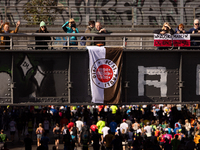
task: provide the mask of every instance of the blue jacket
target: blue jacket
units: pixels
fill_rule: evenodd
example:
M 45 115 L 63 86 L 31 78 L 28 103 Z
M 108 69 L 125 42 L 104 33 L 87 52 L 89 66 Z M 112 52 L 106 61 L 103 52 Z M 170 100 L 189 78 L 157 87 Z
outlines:
M 68 20 L 62 27 L 63 30 L 67 33 L 79 33 L 78 27 L 77 29 L 76 27 L 76 32 L 71 28 L 67 26 L 69 22 Z M 75 36 L 71 36 L 70 39 L 70 41 L 73 40 L 77 40 L 77 38 Z M 70 44 L 73 45 L 77 45 L 77 42 L 70 42 Z M 68 41 L 68 36 L 67 39 Z

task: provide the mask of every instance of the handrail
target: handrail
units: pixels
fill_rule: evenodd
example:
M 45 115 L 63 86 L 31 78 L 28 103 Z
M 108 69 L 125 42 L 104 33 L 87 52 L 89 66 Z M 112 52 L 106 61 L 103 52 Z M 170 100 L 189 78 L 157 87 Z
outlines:
M 88 36 L 103 37 L 125 37 L 123 36 L 130 37 L 137 37 L 141 36 L 145 37 L 149 37 L 153 36 L 153 33 L 108 33 L 104 34 L 88 33 L 18 33 L 14 34 L 10 33 L 0 33 L 0 36 L 15 36 L 13 37 L 20 36 L 18 37 L 23 36 L 79 36 L 77 37 L 84 36 Z
M 152 33 L 113 33 L 105 34 L 85 33 L 18 33 L 14 34 L 8 33 L 0 33 L 0 36 L 9 36 L 11 40 L 4 40 L 1 42 L 10 42 L 10 45 L 0 45 L 0 50 L 2 46 L 3 47 L 12 49 L 21 48 L 19 49 L 34 47 L 46 47 L 48 46 L 46 45 L 35 45 L 35 42 L 47 42 L 52 43 L 47 47 L 52 48 L 56 48 L 71 47 L 82 48 L 87 46 L 82 46 L 81 47 L 80 42 L 113 42 L 113 44 L 106 44 L 106 46 L 120 46 L 126 48 L 130 48 L 130 47 L 139 49 L 143 49 L 147 48 L 156 49 L 156 48 L 153 43 L 154 39 L 154 34 Z M 54 37 L 71 37 L 69 36 L 74 36 L 79 37 L 83 36 L 90 37 L 106 37 L 105 41 L 103 40 L 80 40 L 79 38 L 75 41 L 79 43 L 78 45 L 69 45 L 69 43 L 66 39 L 55 40 Z M 47 36 L 51 37 L 51 40 L 35 40 L 34 36 Z M 20 40 L 18 37 L 32 37 L 32 38 Z M 190 34 L 191 37 L 199 37 L 200 35 L 198 34 Z M 67 45 L 63 45 L 64 41 L 68 43 Z M 200 42 L 199 40 L 196 40 L 192 42 Z M 73 41 L 71 40 L 71 42 L 75 42 Z M 22 43 L 21 45 L 18 43 Z M 112 39 L 115 38 L 117 39 Z M 143 39 L 146 38 L 148 39 Z

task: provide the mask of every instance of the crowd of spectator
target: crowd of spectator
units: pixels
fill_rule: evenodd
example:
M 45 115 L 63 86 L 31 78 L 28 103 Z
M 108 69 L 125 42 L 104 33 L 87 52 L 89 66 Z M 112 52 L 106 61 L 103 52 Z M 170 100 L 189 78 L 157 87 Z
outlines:
M 26 150 L 30 150 L 34 139 L 37 140 L 38 149 L 48 150 L 48 143 L 53 135 L 55 144 L 54 149 L 59 149 L 60 143 L 64 144 L 64 150 L 73 150 L 80 147 L 85 150 L 91 145 L 94 150 L 103 149 L 112 150 L 123 150 L 127 149 L 138 150 L 152 150 L 157 149 L 172 150 L 182 150 L 199 149 L 200 147 L 199 141 L 200 137 L 200 117 L 196 117 L 195 110 L 192 114 L 185 105 L 181 110 L 177 109 L 176 105 L 163 105 L 145 105 L 141 106 L 137 105 L 119 106 L 114 105 L 108 106 L 109 105 L 87 106 L 43 106 L 37 107 L 32 106 L 26 107 L 0 107 L 0 123 L 1 131 L 0 138 L 2 148 L 8 139 L 13 143 L 16 138 L 24 141 Z M 10 135 L 6 135 L 3 131 L 10 131 Z M 198 109 L 196 106 L 194 110 Z
M 183 23 L 179 24 L 175 30 L 175 32 L 172 28 L 168 22 L 164 22 L 164 23 L 161 29 L 155 30 L 154 29 L 153 33 L 160 34 L 164 34 L 168 33 L 172 35 L 175 34 L 196 34 L 200 33 L 199 20 L 195 18 L 194 23 L 194 27 L 187 31 L 185 29 Z M 101 46 L 105 45 L 105 38 L 104 36 L 96 37 L 91 37 L 83 36 L 79 39 L 84 40 L 79 43 L 83 46 L 87 46 L 96 45 Z M 100 22 L 90 21 L 88 23 L 88 27 L 86 28 L 85 33 L 94 33 L 98 34 L 107 33 L 109 32 L 104 28 L 102 28 L 102 26 Z M 35 49 L 48 49 L 48 43 L 51 42 L 51 37 L 47 36 L 36 36 L 35 39 L 36 40 L 35 45 L 36 43 Z M 67 21 L 67 22 L 63 24 L 62 28 L 64 32 L 69 33 L 79 33 L 75 20 L 72 18 Z M 16 29 L 14 30 L 9 30 L 9 22 L 2 23 L 4 22 L 2 20 L 1 23 L 0 28 L 4 27 L 3 28 L 3 30 L 0 30 L 0 33 L 17 33 L 19 29 L 20 22 L 19 20 L 16 24 Z M 77 38 L 74 34 L 74 36 L 67 37 L 67 41 L 63 43 L 64 47 L 65 48 L 66 48 L 70 45 L 70 48 L 77 48 L 78 45 Z M 7 47 L 1 47 L 1 49 L 9 49 L 10 43 L 9 39 L 10 40 L 9 36 L 1 36 L 1 45 L 5 45 Z M 43 20 L 41 23 L 40 21 L 40 26 L 39 30 L 36 31 L 36 33 L 49 33 L 47 29 L 46 23 Z M 199 42 L 191 42 L 191 46 L 200 46 Z M 198 37 L 193 37 L 190 41 L 197 40 L 198 40 Z M 98 42 L 93 42 L 96 40 Z

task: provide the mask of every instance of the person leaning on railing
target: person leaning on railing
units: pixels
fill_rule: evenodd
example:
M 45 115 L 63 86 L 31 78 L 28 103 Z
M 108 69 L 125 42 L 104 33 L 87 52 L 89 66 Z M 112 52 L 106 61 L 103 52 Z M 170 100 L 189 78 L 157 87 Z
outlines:
M 41 40 L 51 40 L 51 37 L 47 36 L 35 36 L 35 40 L 38 40 L 36 42 L 36 46 L 39 45 L 43 46 L 47 45 L 47 47 L 35 47 L 35 49 L 48 49 L 48 42 L 44 41 Z M 44 21 L 42 21 L 41 23 L 40 21 L 40 26 L 39 30 L 36 31 L 36 33 L 49 33 L 47 30 L 47 29 L 46 25 Z M 41 41 L 43 42 L 40 42 Z
M 173 35 L 174 34 L 174 30 L 171 28 L 169 23 L 167 22 L 166 21 L 163 25 L 162 29 L 154 30 L 153 33 L 158 34 L 168 34 L 166 33 Z M 157 47 L 158 50 L 164 49 L 168 49 L 170 47 Z
M 184 25 L 183 24 L 179 24 L 179 26 L 175 29 L 175 33 L 179 34 L 183 33 L 183 34 L 187 32 L 184 30 Z
M 194 22 L 194 27 L 190 29 L 187 33 L 194 34 L 200 34 L 199 20 L 197 19 L 195 19 Z M 191 46 L 199 46 L 200 44 L 200 42 L 191 42 Z M 193 37 L 192 36 L 191 41 L 198 40 L 199 40 L 199 37 Z
M 77 27 L 76 26 L 75 20 L 72 18 L 70 20 L 65 23 L 62 27 L 63 30 L 67 33 L 79 33 L 79 31 Z M 67 39 L 71 41 L 69 43 L 69 45 L 73 45 L 71 46 L 76 45 L 78 45 L 78 42 L 75 41 L 77 40 L 76 36 L 71 36 L 70 39 L 69 39 L 68 38 L 67 36 Z M 67 45 L 67 42 L 65 42 L 64 45 Z M 73 43 L 72 41 L 73 39 Z
M 91 33 L 103 34 L 101 33 L 107 33 L 107 31 L 104 27 L 103 29 L 102 26 L 100 22 L 96 22 L 95 25 L 95 29 L 94 27 L 91 31 Z M 105 41 L 105 37 L 92 37 L 92 40 L 101 40 Z M 105 45 L 105 42 L 94 42 L 93 45 L 100 45 L 98 44 L 102 45 Z
M 154 33 L 159 34 L 164 34 L 168 33 L 172 35 L 174 34 L 174 30 L 171 28 L 169 23 L 167 22 L 166 21 L 163 25 L 162 29 L 154 30 L 153 34 Z
M 85 33 L 92 33 L 90 32 L 94 29 L 95 25 L 95 21 L 90 21 L 88 22 L 89 26 L 86 28 Z M 88 40 L 92 40 L 92 37 L 84 37 Z M 88 46 L 91 45 L 91 42 L 86 42 L 87 47 Z
M 4 22 L 1 20 L 0 29 L 0 33 L 17 33 L 19 28 L 20 22 L 19 20 L 16 24 L 16 26 L 15 30 L 9 30 L 10 26 L 9 27 L 9 22 L 2 23 Z M 2 41 L 5 40 L 10 40 L 10 37 L 8 36 L 1 36 L 1 41 L 0 45 L 3 46 L 5 45 L 8 46 L 6 45 L 10 46 L 10 41 Z M 10 47 L 0 47 L 0 49 L 10 49 Z M 3 30 L 1 30 L 2 28 L 3 26 Z

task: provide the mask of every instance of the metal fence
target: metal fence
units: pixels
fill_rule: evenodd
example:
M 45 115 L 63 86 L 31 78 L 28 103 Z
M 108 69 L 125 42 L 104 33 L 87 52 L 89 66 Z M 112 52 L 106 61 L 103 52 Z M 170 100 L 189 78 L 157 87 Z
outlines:
M 45 22 L 49 25 L 61 25 L 65 23 L 70 18 L 74 18 L 78 25 L 88 25 L 88 20 L 100 21 L 103 25 L 122 26 L 129 26 L 133 28 L 136 26 L 146 26 L 144 25 L 153 26 L 159 26 L 163 24 L 163 22 L 169 22 L 173 25 L 177 25 L 181 23 L 188 25 L 192 25 L 194 19 L 199 17 L 200 12 L 199 7 L 167 7 L 169 6 L 161 7 L 129 7 L 131 6 L 123 7 L 109 7 L 103 6 L 105 7 L 93 6 L 52 6 L 44 7 L 35 6 L 25 7 L 23 4 L 21 7 L 17 6 L 0 6 L 0 19 L 5 21 L 9 21 L 13 26 L 19 19 L 23 25 L 28 25 L 39 24 L 42 17 L 46 16 Z M 27 10 L 31 8 L 34 9 L 33 13 Z
M 15 50 L 19 49 L 26 50 L 33 50 L 37 47 L 47 47 L 47 45 L 37 45 L 34 43 L 39 42 L 48 42 L 48 49 L 46 50 L 66 50 L 70 48 L 82 49 L 86 47 L 81 45 L 80 42 L 103 42 L 107 43 L 104 45 L 111 47 L 122 47 L 128 49 L 135 50 L 150 49 L 154 50 L 158 48 L 154 46 L 154 34 L 152 33 L 114 33 L 106 34 L 84 33 L 19 33 L 15 34 L 1 33 L 0 36 L 9 36 L 11 40 L 2 40 L 2 42 L 9 42 L 10 45 L 0 45 L 0 49 L 5 47 L 5 49 Z M 82 36 L 91 37 L 105 37 L 105 40 L 80 40 L 81 35 Z M 70 45 L 70 42 L 74 42 L 71 40 L 69 41 L 67 37 L 71 37 L 72 36 L 76 36 L 77 38 L 76 42 L 78 42 L 78 45 Z M 36 35 L 37 36 L 47 36 L 51 37 L 51 40 L 35 40 Z M 197 34 L 190 34 L 191 38 L 195 37 L 199 37 L 199 35 Z M 196 49 L 200 47 L 198 46 L 193 46 L 188 48 L 191 49 L 195 48 Z M 191 42 L 200 42 L 199 40 L 194 40 Z M 179 50 L 181 48 L 179 47 L 178 47 Z M 176 48 L 173 49 L 177 49 L 177 47 Z

